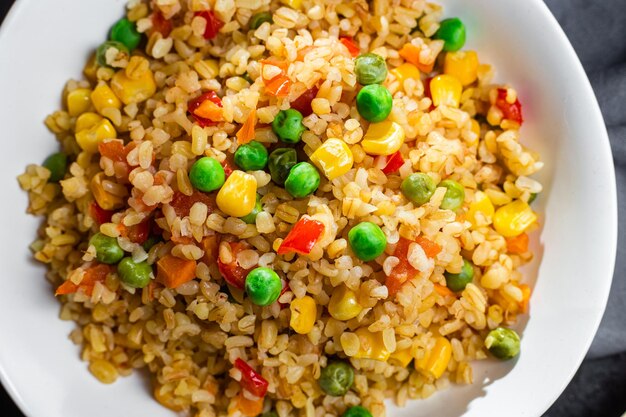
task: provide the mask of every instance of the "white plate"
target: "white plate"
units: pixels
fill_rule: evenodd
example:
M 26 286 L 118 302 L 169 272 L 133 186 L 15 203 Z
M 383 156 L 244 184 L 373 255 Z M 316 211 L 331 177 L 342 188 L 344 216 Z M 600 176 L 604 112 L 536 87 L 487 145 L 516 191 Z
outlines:
M 577 57 L 552 15 L 540 0 L 445 0 L 446 14 L 460 16 L 468 27 L 468 46 L 478 50 L 481 60 L 495 65 L 499 79 L 517 87 L 524 105 L 523 142 L 540 151 L 546 166 L 540 176 L 546 188 L 535 204 L 543 224 L 542 237 L 533 243 L 539 256 L 528 272 L 536 281 L 529 322 L 519 324 L 523 331 L 522 354 L 516 362 L 488 362 L 478 365 L 474 373 L 475 385 L 449 389 L 423 401 L 413 401 L 403 410 L 391 409 L 389 416 L 497 416 L 505 410 L 507 416 L 538 416 L 550 406 L 571 379 L 589 347 L 603 313 L 611 283 L 616 247 L 617 225 L 615 181 L 609 143 L 596 100 Z M 123 14 L 124 0 L 20 0 L 10 13 L 0 33 L 0 123 L 2 135 L 2 169 L 1 244 L 0 339 L 0 379 L 28 417 L 109 417 L 113 415 L 167 417 L 173 414 L 155 403 L 141 377 L 123 378 L 111 386 L 101 385 L 90 375 L 67 336 L 74 325 L 58 320 L 59 306 L 43 276 L 45 268 L 33 262 L 28 248 L 40 220 L 24 215 L 27 199 L 14 178 L 31 162 L 40 162 L 58 147 L 42 122 L 47 114 L 59 107 L 61 90 L 68 77 L 79 77 L 85 59 L 106 37 L 109 26 Z

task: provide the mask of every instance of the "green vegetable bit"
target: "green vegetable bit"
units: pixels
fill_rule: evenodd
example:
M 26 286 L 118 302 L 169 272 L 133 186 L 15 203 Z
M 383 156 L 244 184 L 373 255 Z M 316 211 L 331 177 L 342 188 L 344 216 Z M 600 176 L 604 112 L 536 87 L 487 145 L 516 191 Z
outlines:
M 110 32 L 110 39 L 121 43 L 125 45 L 131 51 L 137 48 L 141 40 L 142 35 L 137 31 L 135 23 L 130 21 L 126 18 L 122 18 L 114 24 Z
M 366 53 L 357 57 L 355 61 L 355 73 L 357 77 L 357 81 L 362 85 L 379 84 L 385 81 L 388 72 L 385 59 L 379 55 L 372 53 Z
M 283 185 L 285 182 L 291 169 L 297 162 L 297 154 L 295 149 L 289 148 L 276 148 L 269 156 L 268 168 L 270 172 L 273 181 L 279 185 Z
M 372 414 L 365 408 L 361 406 L 353 406 L 349 408 L 342 414 L 342 417 L 372 417 Z
M 42 165 L 44 167 L 50 171 L 50 176 L 48 180 L 50 182 L 57 182 L 63 179 L 65 175 L 67 168 L 67 160 L 68 158 L 66 154 L 61 152 L 59 152 L 51 155 L 46 158 Z
M 474 276 L 474 272 L 473 265 L 470 261 L 464 259 L 464 262 L 460 273 L 456 274 L 445 272 L 444 274 L 446 281 L 446 286 L 451 290 L 455 292 L 462 291 L 468 284 L 472 282 Z
M 218 189 L 225 183 L 225 174 L 224 169 L 220 163 L 216 159 L 209 157 L 202 157 L 193 164 L 189 173 L 189 178 L 192 186 L 201 191 L 210 192 Z
M 518 355 L 520 351 L 520 336 L 513 330 L 503 327 L 499 327 L 489 332 L 485 340 L 485 346 L 496 358 L 504 360 L 510 359 Z
M 265 22 L 273 23 L 272 13 L 268 12 L 260 12 L 255 14 L 250 18 L 249 24 L 250 28 L 254 30 L 258 29 Z
M 354 380 L 354 370 L 348 363 L 337 361 L 329 364 L 321 370 L 321 374 L 319 380 L 319 384 L 322 390 L 327 394 L 333 396 L 343 396 L 349 391 L 353 384 Z
M 263 207 L 260 201 L 260 196 L 257 194 L 256 204 L 255 205 L 252 211 L 252 212 L 245 216 L 240 218 L 242 220 L 246 223 L 249 224 L 255 224 L 256 218 L 258 214 L 262 211 L 263 211 Z
M 381 228 L 376 224 L 369 222 L 361 222 L 352 228 L 348 234 L 348 240 L 353 251 L 358 258 L 364 261 L 370 261 L 381 255 L 385 250 L 387 243 L 387 239 Z
M 124 256 L 124 251 L 119 245 L 116 238 L 107 236 L 101 233 L 94 234 L 89 241 L 89 246 L 93 245 L 96 250 L 96 258 L 99 262 L 107 264 L 117 264 Z
M 296 143 L 300 141 L 302 134 L 307 128 L 302 123 L 303 117 L 301 113 L 294 109 L 288 109 L 286 110 L 281 110 L 276 116 L 272 124 L 272 129 L 277 136 L 279 137 L 281 141 L 288 143 Z
M 152 235 L 148 237 L 148 238 L 142 245 L 143 249 L 147 252 L 154 246 L 158 243 L 162 241 L 160 237 L 155 235 Z
M 466 39 L 466 30 L 462 21 L 457 18 L 449 18 L 441 21 L 439 30 L 435 34 L 434 38 L 439 39 L 444 41 L 443 51 L 457 51 L 464 46 Z
M 391 93 L 383 86 L 379 84 L 371 84 L 362 88 L 357 95 L 356 102 L 358 111 L 361 116 L 368 121 L 374 123 L 384 121 L 390 113 L 393 105 L 393 99 Z
M 268 152 L 265 146 L 259 142 L 253 140 L 252 142 L 242 145 L 235 151 L 234 158 L 235 164 L 245 171 L 256 170 L 263 170 L 267 164 L 268 160 Z
M 527 203 L 530 205 L 531 204 L 535 201 L 538 196 L 538 193 L 531 193 L 530 195 Z
M 422 173 L 413 173 L 404 179 L 401 185 L 401 191 L 404 196 L 415 204 L 420 206 L 428 202 L 436 190 L 436 185 L 429 175 Z
M 280 278 L 274 270 L 264 267 L 259 267 L 249 272 L 245 280 L 245 290 L 253 303 L 260 306 L 267 306 L 273 304 L 279 297 L 282 290 L 282 283 Z
M 131 257 L 126 257 L 120 261 L 117 267 L 120 281 L 132 288 L 143 288 L 149 284 L 153 273 L 152 267 L 146 262 L 135 263 Z
M 111 48 L 115 48 L 122 53 L 129 54 L 128 48 L 123 43 L 116 41 L 110 40 L 105 42 L 99 46 L 96 52 L 96 60 L 98 64 L 103 67 L 107 67 L 108 65 L 106 59 L 106 55 L 107 51 Z
M 441 204 L 442 209 L 455 211 L 461 207 L 465 198 L 465 193 L 464 188 L 461 184 L 456 181 L 452 180 L 444 180 L 437 186 L 441 187 L 445 187 L 447 189 Z
M 321 178 L 318 171 L 314 166 L 307 162 L 300 162 L 292 167 L 285 181 L 285 189 L 295 198 L 303 198 L 315 192 L 319 186 Z

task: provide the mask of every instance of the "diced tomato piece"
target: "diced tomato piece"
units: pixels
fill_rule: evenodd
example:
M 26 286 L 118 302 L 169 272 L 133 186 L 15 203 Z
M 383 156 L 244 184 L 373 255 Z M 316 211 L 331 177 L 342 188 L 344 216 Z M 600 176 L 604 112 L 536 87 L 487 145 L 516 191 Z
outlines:
M 124 237 L 128 238 L 132 243 L 142 244 L 149 238 L 152 227 L 152 219 L 150 217 L 135 225 L 129 226 L 125 226 L 121 224 L 118 226 L 120 230 L 120 234 Z
M 90 205 L 89 209 L 89 213 L 98 225 L 110 222 L 113 215 L 116 212 L 112 210 L 106 210 L 100 207 L 94 200 Z
M 201 202 L 207 205 L 209 209 L 209 214 L 215 210 L 216 205 L 214 196 L 195 190 L 192 195 L 188 196 L 178 191 L 174 192 L 173 198 L 170 204 L 174 209 L 176 213 L 179 217 L 183 217 L 188 216 L 191 208 L 196 202 Z
M 399 150 L 397 152 L 387 158 L 386 166 L 381 170 L 388 175 L 394 173 L 404 164 L 404 160 Z
M 392 270 L 389 276 L 387 276 L 385 284 L 388 287 L 389 295 L 393 296 L 398 292 L 404 283 L 413 278 L 418 274 L 417 270 L 411 266 L 407 259 L 409 245 L 414 242 L 401 237 L 394 251 L 394 256 L 399 259 L 399 263 Z
M 218 258 L 217 262 L 218 264 L 218 268 L 223 277 L 229 285 L 240 289 L 244 289 L 245 281 L 246 277 L 251 270 L 252 269 L 245 269 L 239 265 L 236 259 L 237 254 L 247 248 L 246 244 L 239 242 L 229 242 L 232 254 L 232 260 L 229 264 L 224 263 Z
M 504 119 L 507 119 L 516 122 L 521 125 L 523 122 L 522 109 L 522 105 L 517 97 L 514 103 L 510 103 L 506 101 L 507 94 L 507 90 L 503 88 L 497 88 L 497 98 L 495 104 L 498 108 L 502 111 Z
M 240 370 L 242 376 L 240 381 L 241 387 L 258 397 L 264 397 L 267 391 L 269 385 L 267 380 L 257 372 L 253 368 L 240 358 L 235 359 L 235 367 Z
M 164 18 L 163 14 L 156 10 L 152 15 L 152 30 L 161 33 L 163 38 L 167 38 L 170 34 L 172 30 L 172 24 L 170 20 Z
M 341 43 L 345 46 L 353 57 L 359 56 L 360 52 L 360 48 L 357 46 L 352 37 L 344 36 L 343 36 L 339 38 Z
M 316 98 L 319 88 L 315 86 L 307 90 L 291 103 L 291 108 L 292 108 L 298 111 L 305 117 L 309 116 L 313 111 L 311 105 L 312 100 Z
M 224 26 L 224 22 L 219 19 L 211 9 L 210 11 L 206 11 L 196 12 L 194 16 L 200 16 L 206 20 L 206 26 L 205 31 L 203 35 L 205 39 L 210 40 L 215 38 L 219 32 L 220 29 Z

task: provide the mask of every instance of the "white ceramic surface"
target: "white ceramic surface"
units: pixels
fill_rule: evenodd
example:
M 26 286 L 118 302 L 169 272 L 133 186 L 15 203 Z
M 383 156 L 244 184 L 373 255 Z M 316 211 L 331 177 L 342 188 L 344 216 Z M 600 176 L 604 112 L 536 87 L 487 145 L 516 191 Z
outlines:
M 523 330 L 522 355 L 514 362 L 501 363 L 489 360 L 475 367 L 475 385 L 449 389 L 421 402 L 410 402 L 406 409 L 389 411 L 390 417 L 447 416 L 498 416 L 505 410 L 508 416 L 540 416 L 558 396 L 575 372 L 589 346 L 603 314 L 613 271 L 617 233 L 614 171 L 606 132 L 594 95 L 575 53 L 545 5 L 539 0 L 443 0 L 447 14 L 460 16 L 468 26 L 468 46 L 479 51 L 481 60 L 496 65 L 499 80 L 508 81 L 519 90 L 524 109 L 523 141 L 541 152 L 547 166 L 539 176 L 546 188 L 535 204 L 544 226 L 540 237 L 533 242 L 538 259 L 527 271 L 536 282 L 529 320 L 517 326 Z M 160 406 L 150 396 L 147 383 L 139 376 L 123 378 L 110 387 L 97 383 L 78 357 L 78 350 L 66 337 L 74 325 L 57 319 L 59 306 L 43 276 L 44 268 L 32 262 L 28 246 L 33 239 L 39 220 L 25 215 L 26 195 L 20 191 L 15 178 L 29 162 L 41 162 L 57 145 L 42 123 L 46 115 L 59 106 L 61 89 L 68 77 L 79 77 L 85 58 L 105 37 L 110 24 L 122 14 L 124 0 L 19 0 L 0 31 L 0 121 L 2 141 L 0 188 L 2 192 L 1 221 L 0 324 L 0 379 L 28 417 L 109 417 L 113 415 L 167 417 L 173 414 Z

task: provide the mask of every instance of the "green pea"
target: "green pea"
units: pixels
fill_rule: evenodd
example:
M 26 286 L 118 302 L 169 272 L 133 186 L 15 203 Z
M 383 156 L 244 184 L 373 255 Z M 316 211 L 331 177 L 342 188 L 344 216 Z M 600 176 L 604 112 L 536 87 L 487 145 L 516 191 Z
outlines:
M 99 262 L 107 264 L 117 264 L 124 256 L 124 251 L 119 245 L 116 238 L 107 236 L 101 233 L 94 234 L 89 241 L 89 246 L 93 245 L 96 250 L 96 258 Z
M 113 25 L 110 32 L 110 39 L 121 43 L 125 45 L 130 51 L 136 49 L 141 41 L 141 34 L 137 31 L 135 23 L 130 21 L 126 18 L 122 18 Z
M 259 267 L 249 272 L 245 280 L 245 290 L 253 303 L 260 306 L 267 306 L 273 304 L 279 297 L 282 290 L 282 283 L 277 273 L 272 269 L 264 267 Z
M 333 396 L 343 396 L 349 391 L 353 384 L 354 380 L 354 369 L 346 362 L 337 361 L 329 364 L 321 370 L 319 381 L 320 388 L 327 394 Z
M 455 292 L 462 291 L 468 284 L 472 282 L 474 274 L 473 264 L 469 261 L 464 259 L 462 268 L 460 273 L 456 274 L 445 272 L 444 274 L 446 281 L 446 286 L 451 290 Z
M 381 255 L 385 250 L 387 243 L 386 237 L 381 228 L 376 224 L 369 222 L 361 222 L 352 228 L 348 234 L 348 240 L 353 251 L 358 258 L 364 261 L 370 261 Z
M 98 65 L 104 67 L 108 66 L 106 59 L 106 52 L 111 48 L 115 48 L 122 53 L 129 54 L 129 49 L 122 43 L 114 40 L 110 40 L 105 42 L 99 46 L 96 52 L 96 58 Z
M 437 186 L 441 187 L 445 187 L 447 189 L 441 204 L 442 209 L 455 211 L 462 206 L 465 198 L 465 193 L 464 188 L 461 184 L 456 181 L 452 180 L 444 180 Z
M 363 85 L 378 84 L 384 82 L 387 76 L 387 66 L 384 58 L 379 55 L 372 53 L 366 53 L 357 57 L 355 61 L 355 72 L 358 82 Z
M 268 167 L 273 181 L 279 185 L 283 185 L 291 169 L 297 162 L 297 154 L 295 149 L 289 148 L 276 148 L 269 156 Z
M 268 161 L 268 152 L 265 146 L 259 142 L 253 140 L 252 142 L 242 145 L 237 149 L 234 155 L 234 161 L 243 171 L 260 170 L 264 169 Z
M 296 143 L 300 141 L 302 134 L 307 128 L 302 123 L 303 117 L 301 113 L 294 109 L 288 109 L 286 110 L 281 110 L 276 116 L 272 124 L 272 129 L 277 136 L 284 142 L 289 143 Z
M 535 201 L 538 196 L 538 193 L 531 193 L 530 195 L 527 203 L 530 205 L 531 203 Z
M 258 195 L 257 194 L 256 203 L 252 211 L 252 212 L 245 216 L 240 218 L 242 220 L 246 223 L 249 224 L 254 224 L 256 220 L 257 215 L 262 211 L 263 211 L 263 207 L 260 201 L 260 196 Z
M 295 198 L 303 198 L 315 192 L 319 186 L 320 182 L 320 176 L 316 168 L 308 162 L 300 162 L 292 167 L 285 181 L 285 189 Z
M 407 199 L 420 206 L 428 202 L 436 190 L 436 185 L 429 175 L 422 173 L 413 173 L 404 179 L 401 185 L 401 192 Z
M 379 84 L 371 84 L 362 88 L 357 95 L 356 102 L 358 111 L 361 116 L 368 121 L 374 123 L 380 122 L 385 120 L 391 112 L 393 101 L 391 94 L 385 87 Z
M 485 340 L 485 345 L 487 348 L 496 358 L 504 360 L 510 359 L 518 355 L 520 351 L 520 336 L 513 330 L 503 327 L 499 327 L 489 332 Z
M 131 257 L 126 257 L 120 261 L 117 267 L 120 281 L 130 287 L 135 288 L 144 288 L 150 283 L 153 273 L 152 267 L 146 262 L 135 263 Z
M 263 23 L 268 22 L 273 23 L 272 13 L 268 12 L 260 12 L 255 14 L 250 18 L 249 24 L 250 28 L 254 30 L 258 29 Z
M 464 46 L 466 39 L 466 30 L 462 21 L 457 18 L 449 18 L 441 21 L 439 30 L 435 34 L 434 38 L 439 39 L 444 41 L 443 51 L 457 51 Z
M 361 406 L 353 406 L 349 408 L 342 414 L 342 417 L 372 417 L 372 414 L 365 408 Z
M 50 171 L 50 176 L 48 180 L 50 182 L 57 182 L 63 179 L 65 175 L 67 168 L 67 155 L 61 152 L 59 152 L 51 155 L 46 158 L 42 165 L 44 167 Z
M 189 178 L 192 185 L 200 191 L 209 192 L 219 189 L 225 183 L 225 174 L 224 169 L 220 163 L 216 159 L 209 157 L 202 157 L 193 164 L 189 173 Z

